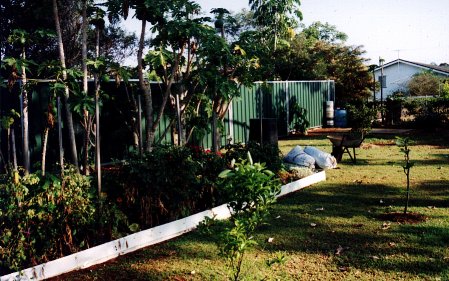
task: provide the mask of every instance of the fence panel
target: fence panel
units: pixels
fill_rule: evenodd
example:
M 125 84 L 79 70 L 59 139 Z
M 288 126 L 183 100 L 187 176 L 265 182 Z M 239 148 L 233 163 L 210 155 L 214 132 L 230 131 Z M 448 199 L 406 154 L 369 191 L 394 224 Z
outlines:
M 335 101 L 335 90 L 334 81 L 328 80 L 325 81 L 282 81 L 262 82 L 256 83 L 251 87 L 242 87 L 240 91 L 241 96 L 233 100 L 230 110 L 224 121 L 226 138 L 222 137 L 222 146 L 231 137 L 233 142 L 247 142 L 249 134 L 249 120 L 255 118 L 278 118 L 278 133 L 281 137 L 287 135 L 293 128 L 293 124 L 288 124 L 290 106 L 296 102 L 308 112 L 306 118 L 310 123 L 310 127 L 319 127 L 325 124 L 324 111 L 325 101 L 331 100 Z M 210 143 L 211 135 L 207 135 L 203 143 L 206 147 L 210 147 Z
M 324 115 L 324 105 L 326 100 L 334 100 L 334 81 L 275 81 L 254 83 L 251 87 L 240 87 L 240 97 L 234 99 L 224 120 L 221 145 L 225 145 L 230 141 L 235 143 L 248 141 L 250 119 L 261 118 L 278 118 L 278 132 L 280 136 L 287 135 L 292 128 L 292 124 L 288 124 L 290 105 L 296 102 L 307 110 L 307 118 L 310 123 L 310 127 L 318 127 L 323 125 Z M 131 131 L 135 108 L 135 100 L 131 97 L 136 97 L 138 88 L 133 80 L 127 87 L 123 84 L 118 86 L 113 83 L 102 85 L 104 92 L 108 94 L 109 98 L 104 100 L 101 115 L 102 153 L 105 161 L 126 157 L 132 147 L 133 139 Z M 49 81 L 35 84 L 30 92 L 30 140 L 32 161 L 39 161 L 45 116 L 51 95 L 49 88 Z M 170 119 L 177 114 L 170 108 L 166 108 L 167 112 L 162 119 L 156 131 L 156 140 L 161 139 L 160 143 L 167 144 L 173 143 L 172 131 L 168 129 L 171 124 L 177 125 Z M 18 96 L 19 89 L 8 90 L 0 88 L 0 115 L 5 116 L 12 107 L 19 111 Z M 161 99 L 161 89 L 159 83 L 151 83 L 156 111 Z M 83 130 L 80 125 L 80 116 L 74 115 L 75 120 L 76 140 L 79 146 L 83 138 Z M 206 133 L 199 144 L 205 147 L 212 147 L 212 133 Z M 54 139 L 55 129 L 50 132 L 49 145 L 53 147 L 57 144 Z M 6 144 L 5 133 L 0 131 L 2 150 L 6 151 Z M 15 124 L 17 139 L 20 140 L 20 120 Z M 144 114 L 142 114 L 142 129 L 145 136 L 145 123 Z M 48 157 L 49 161 L 58 156 L 50 151 Z M 62 143 L 69 143 L 66 136 Z M 91 91 L 94 86 L 90 83 Z M 144 102 L 142 97 L 142 107 Z

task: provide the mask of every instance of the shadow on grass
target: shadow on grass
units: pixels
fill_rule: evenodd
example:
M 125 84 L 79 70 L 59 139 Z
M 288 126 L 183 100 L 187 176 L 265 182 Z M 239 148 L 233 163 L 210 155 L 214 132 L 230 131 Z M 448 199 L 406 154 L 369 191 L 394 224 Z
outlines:
M 403 225 L 381 221 L 377 218 L 379 214 L 388 211 L 388 201 L 400 201 L 401 196 L 390 196 L 398 191 L 385 185 L 366 185 L 358 187 L 351 185 L 345 185 L 334 188 L 307 189 L 281 200 L 274 210 L 271 225 L 262 228 L 259 237 L 275 237 L 277 242 L 264 245 L 265 249 L 271 251 L 284 251 L 296 253 L 322 254 L 334 257 L 336 266 L 347 266 L 362 269 L 372 268 L 386 272 L 405 272 L 417 274 L 441 274 L 449 272 L 449 264 L 443 253 L 448 244 L 447 226 L 437 227 L 426 223 L 415 225 Z M 414 206 L 442 206 L 447 205 L 447 200 L 430 198 L 434 195 L 429 194 L 427 199 L 417 199 L 410 203 Z M 386 198 L 382 195 L 388 195 L 389 199 L 381 205 L 379 198 Z M 336 251 L 340 246 L 344 249 L 340 255 L 336 255 Z M 431 193 L 436 191 L 427 191 Z
M 389 211 L 389 205 L 393 204 L 402 209 L 404 196 L 400 189 L 385 185 L 345 184 L 336 186 L 331 183 L 322 183 L 318 188 L 312 187 L 280 199 L 274 207 L 269 224 L 259 228 L 255 238 L 259 243 L 259 248 L 272 254 L 279 251 L 288 253 L 324 255 L 330 257 L 336 268 L 345 267 L 363 270 L 378 270 L 395 274 L 405 273 L 430 276 L 434 275 L 447 276 L 449 271 L 447 247 L 449 240 L 447 233 L 447 226 L 430 225 L 426 223 L 414 225 L 402 225 L 379 220 L 378 215 Z M 128 264 L 145 263 L 152 259 L 169 262 L 171 256 L 188 260 L 211 260 L 220 264 L 213 241 L 213 237 L 194 232 L 172 242 L 161 244 L 146 250 L 144 254 L 132 257 Z M 429 206 L 444 207 L 448 202 L 443 198 L 449 189 L 445 181 L 430 181 L 424 183 L 419 192 L 427 195 L 412 197 L 411 207 Z M 142 272 L 135 265 L 131 268 L 125 266 L 124 274 L 140 280 L 165 280 L 158 271 L 152 267 Z M 178 274 L 185 277 L 189 272 L 163 271 L 172 280 Z M 192 246 L 197 243 L 211 244 L 211 248 Z M 274 237 L 274 243 L 266 243 L 268 237 Z M 337 256 L 336 251 L 340 246 L 344 249 Z
M 120 256 L 113 260 L 81 270 L 72 272 L 52 278 L 48 279 L 50 281 L 62 281 L 69 280 L 73 281 L 96 280 L 146 280 L 150 281 L 167 280 L 215 280 L 213 277 L 219 275 L 219 271 L 209 271 L 202 275 L 200 274 L 192 275 L 193 268 L 171 268 L 173 260 L 180 259 L 190 260 L 194 259 L 209 260 L 219 259 L 217 254 L 206 251 L 201 247 L 192 248 L 183 246 L 194 244 L 202 243 L 207 244 L 200 240 L 205 237 L 193 231 L 190 235 L 184 236 L 131 253 L 124 256 Z M 192 279 L 186 279 L 186 275 L 192 277 Z
M 347 167 L 368 166 L 379 166 L 392 165 L 396 166 L 400 168 L 404 163 L 404 161 L 387 161 L 383 162 L 379 161 L 372 161 L 368 159 L 364 158 L 357 158 L 357 162 L 353 163 L 348 156 L 348 159 L 344 158 L 339 164 L 341 165 L 343 164 L 349 166 Z M 414 160 L 410 161 L 414 163 L 414 167 L 422 166 L 437 165 L 445 165 L 449 164 L 448 160 L 443 161 L 441 160 L 436 160 L 432 159 L 426 160 L 427 159 L 418 160 L 412 159 Z
M 430 276 L 449 276 L 448 250 L 449 238 L 447 234 L 448 225 L 437 225 L 430 222 L 414 225 L 402 225 L 379 220 L 378 215 L 388 211 L 390 203 L 402 207 L 403 194 L 396 188 L 385 185 L 363 184 L 338 184 L 325 182 L 281 198 L 273 208 L 269 224 L 259 228 L 254 239 L 259 242 L 259 248 L 273 256 L 278 251 L 285 252 L 289 255 L 296 254 L 300 255 L 307 254 L 326 256 L 337 268 L 344 267 L 363 270 L 377 270 L 398 275 L 402 273 Z M 213 237 L 196 232 L 119 258 L 111 262 L 82 271 L 83 274 L 72 273 L 70 279 L 63 275 L 54 280 L 176 280 L 177 276 L 182 280 L 218 280 L 213 277 L 223 270 L 224 260 L 218 256 Z M 447 206 L 447 196 L 449 188 L 445 181 L 430 181 L 425 183 L 419 193 L 426 195 L 412 197 L 411 206 L 435 206 L 440 207 Z M 189 264 L 193 262 L 198 264 L 211 263 L 206 271 L 192 276 L 187 268 L 171 268 L 170 264 L 180 259 Z M 274 238 L 273 243 L 266 243 L 269 236 Z M 336 253 L 340 247 L 342 253 Z
M 404 164 L 404 160 L 394 160 L 394 161 L 386 159 L 375 159 L 367 158 L 364 154 L 361 155 L 359 151 L 356 151 L 357 157 L 356 163 L 353 163 L 350 158 L 346 153 L 343 155 L 343 159 L 339 162 L 340 165 L 343 164 L 350 166 L 381 166 L 390 165 L 401 166 Z M 428 159 L 418 158 L 420 159 L 412 159 L 411 162 L 413 162 L 415 167 L 416 166 L 445 165 L 449 164 L 449 154 L 429 154 Z

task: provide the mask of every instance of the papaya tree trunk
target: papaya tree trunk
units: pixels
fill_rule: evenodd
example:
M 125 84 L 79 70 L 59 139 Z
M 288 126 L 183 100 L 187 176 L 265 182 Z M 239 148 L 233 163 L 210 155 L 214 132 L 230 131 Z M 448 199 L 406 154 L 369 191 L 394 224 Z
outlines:
M 67 126 L 69 133 L 69 140 L 71 156 L 74 165 L 79 172 L 79 170 L 78 159 L 75 135 L 72 112 L 70 108 L 70 105 L 68 101 L 69 97 L 69 90 L 67 86 L 66 85 L 65 93 L 63 97 Z
M 96 150 L 95 164 L 97 175 L 97 183 L 98 195 L 100 198 L 102 188 L 101 173 L 101 162 L 100 137 L 100 115 L 99 100 L 100 88 L 101 86 L 98 73 L 94 74 L 95 94 L 95 119 L 96 123 L 95 130 L 95 152 Z M 96 59 L 98 59 L 100 55 L 100 29 L 97 25 L 96 30 Z
M 219 152 L 220 148 L 221 140 L 220 142 L 221 136 L 219 124 L 220 120 L 219 119 L 219 104 L 220 100 L 215 93 L 215 97 L 213 102 L 212 119 L 212 150 L 215 154 Z
M 84 134 L 83 147 L 83 160 L 82 158 L 83 163 L 83 167 L 82 171 L 84 175 L 88 175 L 89 173 L 89 168 L 88 170 L 89 162 L 88 164 L 89 158 L 89 152 L 90 136 L 92 121 L 88 111 L 84 110 L 84 122 L 83 126 L 85 130 Z
M 48 141 L 48 137 L 50 129 L 54 127 L 54 122 L 55 122 L 53 113 L 53 97 L 50 97 L 47 113 L 47 119 L 46 126 L 44 130 L 42 144 L 42 160 L 41 158 L 42 164 L 42 175 L 45 176 L 46 172 L 46 160 Z
M 88 79 L 87 58 L 87 29 L 88 25 L 87 10 L 87 0 L 83 0 L 82 7 L 82 60 L 83 82 L 83 90 L 87 95 L 88 89 Z
M 14 171 L 17 171 L 18 167 L 17 160 L 16 143 L 15 138 L 15 132 L 14 128 L 11 128 L 11 145 L 12 151 L 13 163 L 13 167 Z
M 214 153 L 218 153 L 220 145 L 220 134 L 218 124 L 218 120 L 217 113 L 214 111 L 213 110 L 212 117 L 212 150 Z
M 87 29 L 88 25 L 87 10 L 87 0 L 83 0 L 82 5 L 82 60 L 83 82 L 83 92 L 88 96 L 88 80 L 87 57 Z M 88 176 L 89 170 L 88 168 L 89 154 L 90 132 L 91 128 L 91 117 L 88 110 L 84 109 L 83 111 L 84 125 L 85 133 L 84 131 L 83 154 L 83 174 Z
M 136 129 L 134 134 L 135 138 L 135 143 L 136 145 L 137 143 L 140 156 L 142 156 L 143 150 L 143 146 L 142 127 L 142 112 L 141 99 L 141 95 L 138 96 L 137 115 L 137 131 Z
M 12 155 L 11 148 L 11 128 L 8 128 L 7 131 L 7 158 L 6 162 L 7 160 L 7 165 L 11 165 L 11 153 Z
M 5 163 L 5 159 L 1 150 L 0 151 L 0 160 L 2 164 L 3 168 L 6 174 L 7 172 L 8 174 L 8 167 L 6 161 Z
M 131 112 L 130 126 L 132 130 L 133 147 L 142 154 L 142 145 L 141 114 L 142 114 L 141 109 L 141 95 L 137 95 L 137 100 L 133 93 L 129 92 L 127 83 L 124 84 L 125 91 L 127 98 L 127 100 L 131 108 L 130 110 Z
M 68 100 L 69 98 L 69 89 L 67 85 L 65 85 L 64 93 L 63 98 L 65 107 L 65 111 L 67 126 L 69 133 L 69 137 L 71 157 L 74 164 L 77 170 L 79 169 L 77 151 L 75 135 L 73 120 L 72 112 L 70 108 Z M 67 75 L 65 57 L 64 47 L 62 39 L 62 34 L 59 17 L 58 7 L 57 0 L 53 0 L 53 14 L 57 35 L 59 53 L 59 57 L 62 69 L 63 80 L 66 81 L 67 79 Z
M 100 139 L 101 141 L 100 134 L 100 115 L 99 100 L 100 84 L 98 80 L 98 77 L 95 77 L 96 90 L 95 97 L 95 121 L 96 119 L 95 134 L 96 138 L 95 139 L 95 146 L 96 154 L 95 163 L 97 174 L 97 183 L 98 195 L 100 196 L 102 188 L 101 174 L 101 158 Z
M 29 119 L 28 108 L 29 110 L 28 101 L 28 95 L 26 87 L 27 87 L 27 79 L 25 66 L 22 66 L 21 86 L 22 104 L 22 125 L 23 143 L 22 141 L 23 147 L 22 146 L 23 154 L 23 164 L 26 176 L 30 171 L 30 162 L 29 139 Z M 25 48 L 23 48 L 22 53 L 22 59 L 26 60 Z
M 65 176 L 64 175 L 64 155 L 62 137 L 62 120 L 61 116 L 62 112 L 61 107 L 61 102 L 60 97 L 57 97 L 57 103 L 58 129 L 58 135 L 59 155 L 59 161 L 61 173 L 61 177 Z
M 154 143 L 154 139 L 155 135 L 154 131 L 152 130 L 154 121 L 153 116 L 154 109 L 153 108 L 151 88 L 149 83 L 144 79 L 143 68 L 143 61 L 142 63 L 144 45 L 146 24 L 146 20 L 142 20 L 141 27 L 141 33 L 140 37 L 138 50 L 137 54 L 138 66 L 138 72 L 139 84 L 144 96 L 145 115 L 146 119 L 146 151 L 150 152 L 152 149 Z
M 46 127 L 44 130 L 43 136 L 42 147 L 42 166 L 41 170 L 42 172 L 42 176 L 45 176 L 46 170 L 46 163 L 47 145 L 48 141 L 49 127 Z

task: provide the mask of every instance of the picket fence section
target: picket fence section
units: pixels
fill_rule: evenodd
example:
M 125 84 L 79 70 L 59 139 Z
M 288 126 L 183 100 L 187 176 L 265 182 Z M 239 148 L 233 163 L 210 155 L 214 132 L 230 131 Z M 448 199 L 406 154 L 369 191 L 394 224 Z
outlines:
M 76 270 L 82 269 L 108 261 L 122 255 L 133 252 L 139 249 L 171 239 L 193 230 L 207 217 L 214 217 L 221 220 L 229 218 L 231 214 L 226 203 L 217 207 L 190 216 L 185 218 L 136 233 L 127 236 L 83 251 L 17 272 L 6 275 L 0 277 L 0 281 L 9 281 L 42 280 L 53 277 Z M 310 176 L 283 186 L 278 197 L 286 195 L 318 182 L 326 180 L 325 171 L 321 171 Z

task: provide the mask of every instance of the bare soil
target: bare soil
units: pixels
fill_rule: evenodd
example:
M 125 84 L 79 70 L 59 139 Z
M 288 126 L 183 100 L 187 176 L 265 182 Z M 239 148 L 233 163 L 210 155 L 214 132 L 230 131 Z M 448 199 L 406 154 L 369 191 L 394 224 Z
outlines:
M 417 213 L 408 213 L 398 212 L 395 212 L 391 213 L 386 213 L 379 216 L 379 219 L 385 221 L 389 221 L 396 222 L 404 224 L 416 224 L 424 222 L 427 220 L 427 217 L 421 214 Z

